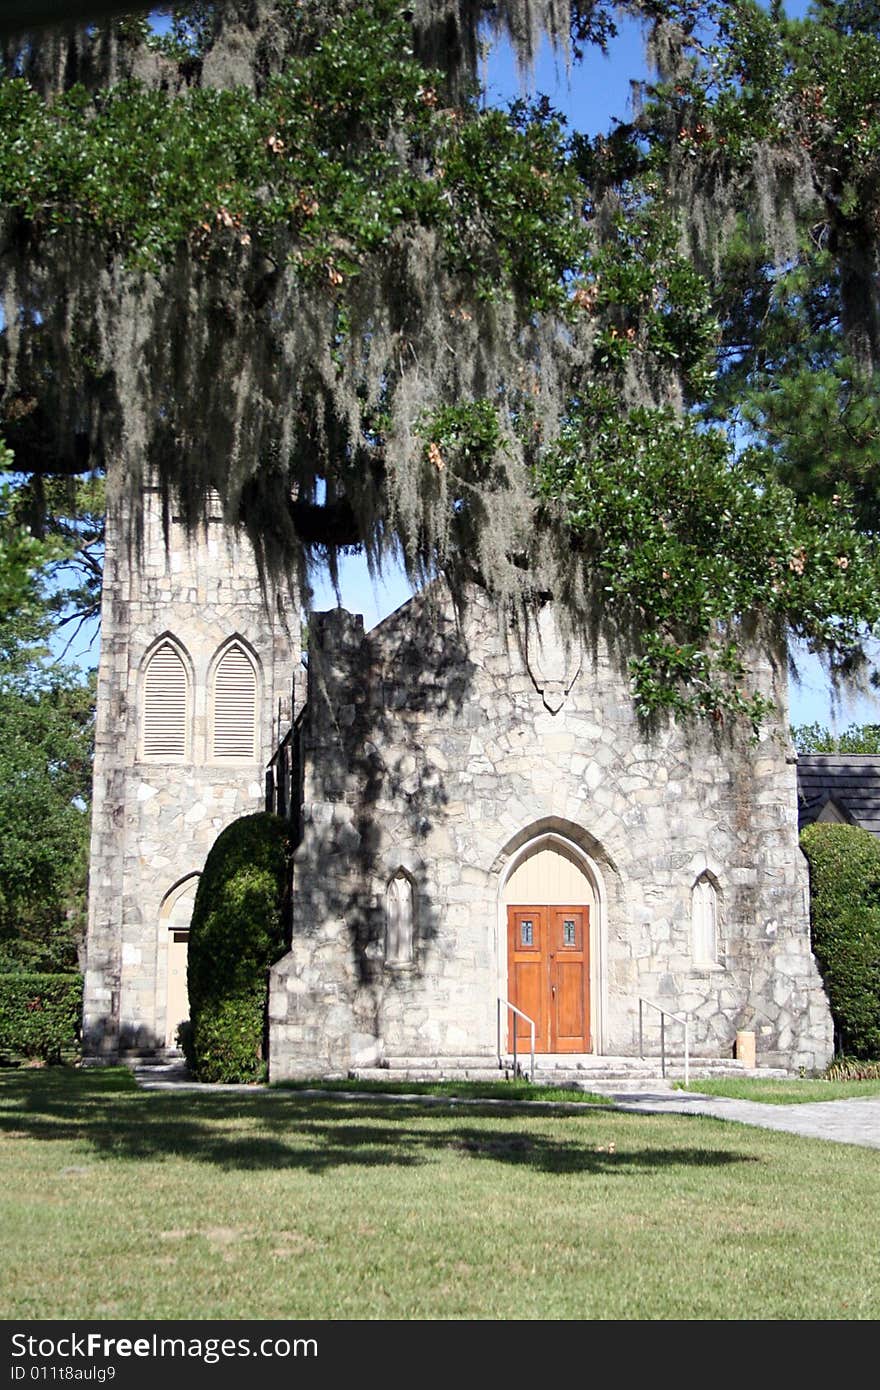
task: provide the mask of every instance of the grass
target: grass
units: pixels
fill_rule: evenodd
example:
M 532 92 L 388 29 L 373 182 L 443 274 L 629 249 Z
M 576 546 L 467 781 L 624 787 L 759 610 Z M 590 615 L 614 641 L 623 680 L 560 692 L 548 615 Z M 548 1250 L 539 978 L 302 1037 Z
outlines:
M 316 1318 L 463 1319 L 877 1318 L 880 1314 L 880 1166 L 875 1152 L 696 1117 L 634 1115 L 586 1106 L 561 1113 L 512 1108 L 313 1098 L 282 1090 L 208 1094 L 139 1091 L 125 1072 L 49 1070 L 0 1073 L 0 1318 Z
M 556 1087 L 522 1081 L 475 1082 L 467 1081 L 426 1082 L 335 1079 L 279 1082 L 279 1089 L 299 1091 L 317 1090 L 337 1093 L 368 1093 L 398 1095 L 421 1095 L 452 1099 L 474 1099 L 608 1105 L 612 1103 L 608 1096 L 587 1092 L 571 1087 Z
M 807 1079 L 713 1078 L 694 1082 L 686 1087 L 681 1083 L 675 1083 L 675 1088 L 708 1095 L 783 1105 L 864 1097 L 880 1095 L 880 1080 L 850 1081 L 837 1081 L 820 1078 Z

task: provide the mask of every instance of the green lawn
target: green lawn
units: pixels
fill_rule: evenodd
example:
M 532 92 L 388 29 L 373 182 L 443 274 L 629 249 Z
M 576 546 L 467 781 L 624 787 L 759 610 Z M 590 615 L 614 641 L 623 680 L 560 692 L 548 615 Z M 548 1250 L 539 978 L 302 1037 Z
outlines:
M 880 1080 L 850 1081 L 835 1081 L 818 1078 L 806 1079 L 718 1078 L 696 1081 L 686 1087 L 681 1083 L 676 1083 L 676 1089 L 717 1096 L 774 1104 L 794 1104 L 821 1101 L 827 1101 L 880 1095 Z
M 279 1088 L 297 1091 L 327 1091 L 337 1093 L 409 1095 L 420 1095 L 471 1100 L 478 1099 L 604 1105 L 613 1104 L 609 1096 L 579 1090 L 573 1087 L 555 1087 L 541 1084 L 533 1085 L 526 1081 L 475 1082 L 471 1081 L 450 1081 L 430 1082 L 363 1080 L 320 1080 L 290 1081 L 279 1083 Z
M 378 1097 L 310 1099 L 285 1090 L 199 1094 L 138 1091 L 126 1072 L 31 1071 L 0 1073 L 0 1317 L 9 1318 L 694 1318 L 875 1318 L 880 1316 L 880 1165 L 875 1151 L 793 1137 L 697 1117 L 652 1117 L 588 1108 L 558 1114 L 509 1108 L 385 1102 Z

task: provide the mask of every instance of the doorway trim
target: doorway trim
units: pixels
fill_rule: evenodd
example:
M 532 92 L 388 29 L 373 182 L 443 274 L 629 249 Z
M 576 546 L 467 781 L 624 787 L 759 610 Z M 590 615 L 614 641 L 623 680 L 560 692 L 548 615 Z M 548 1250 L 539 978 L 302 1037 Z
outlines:
M 508 996 L 507 906 L 505 902 L 505 890 L 508 879 L 527 855 L 545 846 L 557 845 L 576 860 L 592 886 L 595 897 L 595 911 L 590 913 L 590 1029 L 593 1041 L 593 1055 L 604 1053 L 607 1009 L 607 892 L 603 876 L 597 862 L 570 836 L 551 829 L 540 831 L 519 843 L 519 835 L 511 841 L 516 847 L 508 852 L 499 872 L 496 927 L 496 995 L 505 1000 Z

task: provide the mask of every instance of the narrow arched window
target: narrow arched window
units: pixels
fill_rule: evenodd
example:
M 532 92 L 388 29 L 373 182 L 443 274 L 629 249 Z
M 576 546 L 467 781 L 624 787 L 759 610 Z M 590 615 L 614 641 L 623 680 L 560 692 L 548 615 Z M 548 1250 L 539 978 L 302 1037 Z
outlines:
M 717 893 L 714 885 L 708 875 L 704 874 L 695 882 L 692 892 L 692 911 L 693 957 L 696 965 L 716 964 L 718 960 L 718 914 Z
M 243 647 L 237 642 L 227 646 L 214 670 L 212 697 L 212 756 L 216 761 L 241 760 L 254 761 L 256 755 L 257 677 L 253 663 Z
M 184 761 L 188 753 L 188 734 L 190 703 L 189 679 L 184 661 L 173 643 L 169 639 L 160 643 L 150 657 L 144 674 L 143 697 L 142 748 L 144 759 L 162 761 Z
M 400 965 L 410 963 L 413 957 L 414 917 L 414 885 L 408 874 L 401 868 L 388 883 L 386 891 L 386 925 L 385 958 L 387 964 Z

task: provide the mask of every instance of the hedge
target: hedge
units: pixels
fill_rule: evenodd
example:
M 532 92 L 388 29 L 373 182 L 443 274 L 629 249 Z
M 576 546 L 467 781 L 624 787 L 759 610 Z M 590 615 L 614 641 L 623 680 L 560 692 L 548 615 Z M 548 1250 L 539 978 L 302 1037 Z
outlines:
M 0 975 L 0 1055 L 9 1060 L 20 1058 L 41 1059 L 48 1062 L 60 1062 L 63 1055 L 78 1049 L 82 1011 L 82 976 L 78 974 L 13 973 Z
M 839 824 L 815 824 L 803 830 L 800 843 L 810 865 L 812 946 L 826 986 L 837 1035 L 838 1051 L 859 1059 L 880 1058 L 880 841 L 862 828 Z
M 288 879 L 288 823 L 269 813 L 257 813 L 234 822 L 223 831 L 211 849 L 199 882 L 190 928 L 188 955 L 188 986 L 191 1022 L 181 1038 L 192 1071 L 202 1081 L 252 1081 L 264 1078 L 266 1067 L 266 1017 L 269 967 L 286 951 L 285 913 Z

